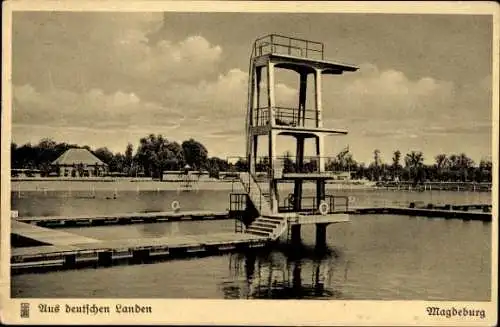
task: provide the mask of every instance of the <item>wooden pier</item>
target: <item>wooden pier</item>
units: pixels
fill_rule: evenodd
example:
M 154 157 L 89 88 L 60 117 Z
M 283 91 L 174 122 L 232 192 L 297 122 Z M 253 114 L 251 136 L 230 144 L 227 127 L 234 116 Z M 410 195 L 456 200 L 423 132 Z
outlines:
M 432 218 L 460 219 L 465 220 L 471 220 L 487 222 L 492 222 L 492 213 L 490 212 L 470 211 L 437 209 L 396 207 L 368 207 L 366 208 L 351 208 L 350 213 L 353 214 L 388 214 L 412 216 L 420 216 Z
M 99 240 L 61 231 L 39 227 L 34 225 L 12 220 L 11 223 L 11 234 L 13 234 L 14 241 L 21 243 L 44 245 L 68 245 L 82 243 L 94 243 L 99 242 Z
M 181 211 L 179 212 L 167 212 L 127 213 L 92 215 L 68 216 L 50 216 L 28 217 L 20 217 L 15 219 L 18 221 L 33 224 L 40 226 L 57 227 L 75 227 L 120 224 L 150 223 L 163 222 L 169 222 L 187 220 L 195 221 L 206 220 L 216 220 L 229 219 L 229 212 L 201 211 Z
M 11 272 L 21 272 L 25 270 L 41 268 L 75 268 L 82 265 L 108 266 L 119 260 L 130 260 L 135 263 L 139 263 L 158 258 L 185 257 L 192 255 L 201 255 L 214 254 L 265 246 L 271 241 L 268 237 L 242 233 L 220 233 L 201 235 L 184 235 L 153 238 L 125 239 L 102 241 L 20 222 L 12 221 L 11 235 L 38 242 L 39 246 L 30 246 L 11 248 Z

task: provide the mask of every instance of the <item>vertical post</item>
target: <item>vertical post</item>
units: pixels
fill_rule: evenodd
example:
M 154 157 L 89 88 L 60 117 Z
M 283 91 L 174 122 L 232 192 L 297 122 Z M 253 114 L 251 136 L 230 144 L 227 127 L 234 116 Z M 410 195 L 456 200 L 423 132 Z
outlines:
M 307 73 L 300 73 L 300 79 L 299 84 L 300 82 L 299 91 L 299 101 L 298 116 L 298 120 L 297 124 L 300 126 L 305 126 L 305 108 L 306 104 L 307 84 Z M 301 121 L 302 118 L 302 123 Z
M 314 209 L 319 209 L 319 206 L 322 200 L 325 200 L 326 196 L 326 194 L 325 181 L 320 179 L 317 180 L 316 191 L 316 198 L 317 208 Z M 334 208 L 329 208 L 332 209 Z
M 315 74 L 315 93 L 316 115 L 316 127 L 320 128 L 321 127 L 323 126 L 322 121 L 322 82 L 321 80 L 322 72 L 320 69 L 316 69 Z
M 320 174 L 321 173 L 325 171 L 325 159 L 323 153 L 324 155 L 324 136 L 321 134 L 318 135 L 316 135 L 316 153 L 318 160 L 318 165 L 317 170 Z
M 252 174 L 255 174 L 256 172 L 257 154 L 258 148 L 258 135 L 252 135 L 253 141 L 253 149 L 251 155 L 251 159 L 249 163 L 250 167 L 249 166 L 251 175 Z
M 255 62 L 253 58 L 251 60 L 250 67 L 251 71 L 249 73 L 249 78 L 248 93 L 247 104 L 246 131 L 247 135 L 246 146 L 246 158 L 248 165 L 248 171 L 250 171 L 251 153 L 252 152 L 251 135 L 250 131 L 252 130 L 253 122 L 253 112 L 255 92 Z
M 324 223 L 320 223 L 316 224 L 316 246 L 315 244 L 316 249 L 320 250 L 326 248 L 326 229 L 328 224 Z
M 260 88 L 262 71 L 262 67 L 257 67 L 256 70 L 256 75 L 255 77 L 256 79 L 254 87 L 256 97 L 255 100 L 255 104 L 256 104 L 255 108 L 256 114 L 256 118 L 255 122 L 253 122 L 252 126 L 257 126 L 261 125 L 259 120 L 260 110 Z
M 299 245 L 301 242 L 301 224 L 291 225 L 291 244 L 294 245 Z
M 305 143 L 304 137 L 300 136 L 296 136 L 297 143 L 296 150 L 296 172 L 301 172 L 303 171 L 304 151 L 304 141 Z
M 299 292 L 301 289 L 301 268 L 300 263 L 296 262 L 294 264 L 292 276 L 292 286 L 295 292 Z
M 272 127 L 276 126 L 275 125 L 275 92 L 274 85 L 275 87 L 274 76 L 274 63 L 270 62 L 268 62 L 267 69 L 267 77 L 268 81 L 267 85 L 268 91 L 268 97 L 269 119 L 269 125 Z
M 277 197 L 277 185 L 274 179 L 275 175 L 276 163 L 276 142 L 277 132 L 271 130 L 269 133 L 269 189 L 271 206 L 272 212 L 276 213 L 278 208 Z
M 296 136 L 297 145 L 296 148 L 296 172 L 303 172 L 304 147 L 304 138 L 300 136 Z M 303 181 L 300 179 L 294 180 L 294 211 L 299 212 L 301 209 L 301 205 L 303 185 L 302 186 Z
M 255 254 L 249 253 L 245 256 L 245 276 L 247 280 L 252 280 L 255 274 L 255 266 L 256 258 Z

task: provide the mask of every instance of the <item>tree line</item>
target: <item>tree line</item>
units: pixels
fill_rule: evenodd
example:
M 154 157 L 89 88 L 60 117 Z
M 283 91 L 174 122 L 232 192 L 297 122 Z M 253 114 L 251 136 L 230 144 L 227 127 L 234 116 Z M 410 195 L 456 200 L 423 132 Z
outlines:
M 180 144 L 174 141 L 170 141 L 161 135 L 151 134 L 140 139 L 135 154 L 133 145 L 129 143 L 123 153 L 119 152 L 114 153 L 106 147 L 94 149 L 87 145 L 70 144 L 65 142 L 59 143 L 47 138 L 43 139 L 37 144 L 33 145 L 29 143 L 19 146 L 15 143 L 11 143 L 11 165 L 13 169 L 41 170 L 42 177 L 58 171 L 50 164 L 70 148 L 84 148 L 91 152 L 102 161 L 107 164 L 109 173 L 116 175 L 131 176 L 143 176 L 162 179 L 164 170 L 183 170 L 188 164 L 191 170 L 208 170 L 217 174 L 222 169 L 228 169 L 227 161 L 216 157 L 209 157 L 206 147 L 201 143 L 193 139 L 186 140 Z
M 84 148 L 90 151 L 101 160 L 108 165 L 109 172 L 125 176 L 143 176 L 162 179 L 163 171 L 169 170 L 180 171 L 187 165 L 193 170 L 205 170 L 213 177 L 218 177 L 220 171 L 246 171 L 248 167 L 246 160 L 241 158 L 234 163 L 217 157 L 209 157 L 207 148 L 201 143 L 191 138 L 181 143 L 170 141 L 161 135 L 151 134 L 140 139 L 136 151 L 131 143 L 127 145 L 125 151 L 114 153 L 106 147 L 101 147 L 94 150 L 86 145 L 82 146 L 75 144 L 59 143 L 47 138 L 43 139 L 37 144 L 33 145 L 29 143 L 19 146 L 15 143 L 11 143 L 11 160 L 12 168 L 23 169 L 38 169 L 45 175 L 49 174 L 55 168 L 50 164 L 70 148 Z M 347 147 L 333 157 L 325 159 L 325 169 L 329 171 L 347 172 L 355 179 L 367 179 L 373 181 L 409 181 L 417 184 L 426 181 L 474 182 L 492 182 L 492 160 L 483 159 L 477 164 L 464 153 L 456 154 L 439 154 L 434 157 L 434 164 L 424 164 L 424 156 L 422 152 L 412 151 L 404 155 L 398 150 L 394 151 L 390 162 L 383 162 L 380 150 L 375 149 L 373 153 L 373 161 L 367 165 L 361 162 L 357 162 Z M 287 151 L 280 159 L 283 164 L 284 170 L 289 172 L 298 170 L 293 156 Z M 317 161 L 305 158 L 302 169 L 313 171 L 317 168 Z M 257 171 L 266 171 L 269 160 L 265 156 L 258 160 L 256 167 Z
M 367 166 L 363 163 L 356 162 L 348 150 L 341 151 L 335 158 L 327 163 L 327 170 L 346 171 L 350 171 L 353 177 L 360 179 L 364 178 L 374 181 L 404 181 L 416 183 L 421 183 L 427 181 L 452 182 L 492 182 L 492 164 L 491 160 L 483 159 L 477 164 L 469 157 L 465 153 L 455 154 L 439 154 L 433 157 L 433 164 L 424 164 L 424 154 L 420 151 L 411 151 L 403 156 L 400 150 L 395 150 L 392 154 L 390 163 L 383 162 L 380 150 L 376 149 L 373 152 L 373 161 Z

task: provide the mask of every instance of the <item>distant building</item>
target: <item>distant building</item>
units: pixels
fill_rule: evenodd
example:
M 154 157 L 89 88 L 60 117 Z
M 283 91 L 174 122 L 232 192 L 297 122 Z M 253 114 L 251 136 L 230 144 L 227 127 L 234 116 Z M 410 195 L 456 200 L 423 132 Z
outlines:
M 108 165 L 103 162 L 92 153 L 86 149 L 82 148 L 70 148 L 51 164 L 54 168 L 59 170 L 59 176 L 64 177 L 87 177 L 104 176 L 108 170 Z
M 14 168 L 12 169 L 11 170 L 11 177 L 41 177 L 41 170 L 37 169 L 18 169 Z
M 350 180 L 352 178 L 351 173 L 352 172 L 341 172 L 337 173 L 336 179 L 339 180 Z

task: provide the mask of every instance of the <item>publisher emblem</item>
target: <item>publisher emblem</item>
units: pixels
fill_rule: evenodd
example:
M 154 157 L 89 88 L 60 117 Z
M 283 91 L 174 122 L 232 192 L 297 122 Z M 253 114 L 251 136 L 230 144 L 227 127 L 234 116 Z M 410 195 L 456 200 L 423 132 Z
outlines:
M 30 304 L 28 303 L 21 303 L 20 308 L 20 317 L 23 318 L 29 318 L 30 310 Z

